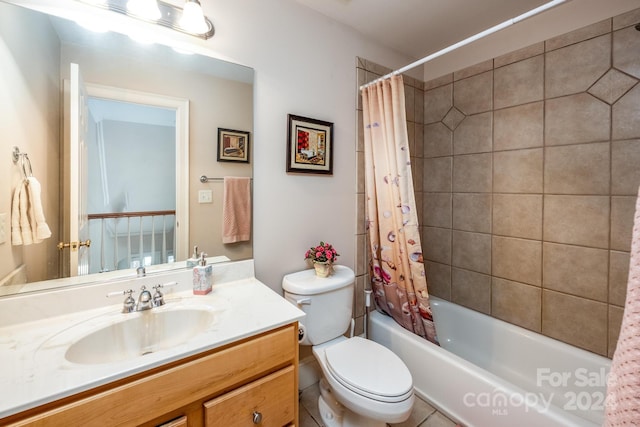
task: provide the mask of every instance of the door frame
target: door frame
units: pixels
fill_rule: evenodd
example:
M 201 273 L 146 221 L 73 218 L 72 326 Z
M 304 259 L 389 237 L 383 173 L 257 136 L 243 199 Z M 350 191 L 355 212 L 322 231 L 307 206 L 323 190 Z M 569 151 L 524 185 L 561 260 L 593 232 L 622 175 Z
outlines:
M 174 236 L 176 247 L 175 260 L 182 260 L 188 258 L 189 252 L 188 248 L 189 244 L 189 100 L 185 99 L 152 93 L 96 84 L 85 82 L 85 86 L 89 97 L 134 103 L 171 109 L 176 110 L 176 225 Z

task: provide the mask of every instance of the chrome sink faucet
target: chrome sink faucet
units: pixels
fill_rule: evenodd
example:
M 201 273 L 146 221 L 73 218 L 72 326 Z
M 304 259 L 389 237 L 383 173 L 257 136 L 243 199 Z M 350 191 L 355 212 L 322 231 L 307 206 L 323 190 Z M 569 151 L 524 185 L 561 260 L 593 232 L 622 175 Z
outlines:
M 136 270 L 136 275 L 138 278 L 145 277 L 146 275 L 146 270 L 144 266 L 139 266 Z
M 152 287 L 156 292 L 152 295 L 150 291 L 146 289 L 146 286 L 142 285 L 140 290 L 140 294 L 137 301 L 131 296 L 135 291 L 131 289 L 123 291 L 117 291 L 111 292 L 106 295 L 108 297 L 123 295 L 127 296 L 126 297 L 123 303 L 122 313 L 127 313 L 150 310 L 155 307 L 159 307 L 165 304 L 164 297 L 160 289 L 176 285 L 179 283 L 174 281 L 163 284 L 159 284 Z
M 144 311 L 153 308 L 153 301 L 151 293 L 146 288 L 144 285 L 142 285 L 136 306 L 136 311 Z

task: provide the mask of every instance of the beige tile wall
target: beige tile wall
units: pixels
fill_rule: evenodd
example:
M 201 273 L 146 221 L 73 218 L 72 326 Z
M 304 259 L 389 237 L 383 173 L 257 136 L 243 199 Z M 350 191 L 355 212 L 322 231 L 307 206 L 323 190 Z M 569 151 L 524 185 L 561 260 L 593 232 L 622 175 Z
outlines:
M 523 327 L 609 357 L 615 349 L 624 304 L 634 206 L 640 180 L 640 33 L 634 27 L 640 20 L 640 9 L 424 83 L 405 77 L 407 113 L 417 205 L 422 207 L 422 239 L 430 293 Z M 363 140 L 358 134 L 358 198 L 357 271 L 359 291 L 367 281 L 364 225 Z M 358 58 L 358 86 L 389 71 L 385 68 Z M 358 100 L 358 121 L 362 123 L 361 104 Z

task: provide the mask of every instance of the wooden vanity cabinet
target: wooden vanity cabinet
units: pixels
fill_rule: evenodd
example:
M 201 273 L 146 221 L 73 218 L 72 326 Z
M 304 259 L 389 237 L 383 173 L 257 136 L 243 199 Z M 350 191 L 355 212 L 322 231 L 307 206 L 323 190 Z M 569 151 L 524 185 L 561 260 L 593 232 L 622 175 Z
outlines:
M 222 427 L 245 426 L 280 427 L 298 425 L 298 351 L 297 322 L 205 353 L 186 358 L 140 374 L 2 419 L 0 425 L 23 426 L 140 426 L 185 427 L 218 426 Z
M 188 427 L 187 416 L 184 416 L 184 415 L 180 417 L 171 421 L 164 423 L 158 426 L 159 427 Z
M 294 380 L 296 373 L 294 367 L 290 366 L 205 403 L 205 426 L 236 426 L 251 425 L 247 420 L 257 425 L 280 427 L 288 425 L 292 422 L 291 416 L 295 411 L 294 404 L 298 393 L 292 393 L 290 385 Z

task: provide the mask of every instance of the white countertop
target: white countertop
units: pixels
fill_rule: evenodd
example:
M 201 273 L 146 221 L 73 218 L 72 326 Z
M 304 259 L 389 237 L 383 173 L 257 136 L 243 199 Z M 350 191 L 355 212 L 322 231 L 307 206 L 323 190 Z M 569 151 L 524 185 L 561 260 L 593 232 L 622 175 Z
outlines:
M 305 314 L 251 275 L 234 273 L 234 262 L 214 269 L 214 287 L 210 295 L 194 296 L 191 289 L 191 271 L 187 270 L 162 276 L 154 276 L 152 283 L 163 283 L 177 279 L 180 285 L 164 290 L 166 305 L 151 310 L 170 310 L 191 306 L 208 307 L 214 311 L 214 321 L 200 334 L 181 345 L 124 361 L 100 364 L 74 364 L 64 358 L 67 347 L 96 325 L 103 325 L 107 322 L 115 323 L 143 313 L 120 314 L 124 297 L 108 298 L 108 306 L 104 304 L 106 292 L 130 288 L 138 290 L 141 284 L 152 287 L 142 279 L 92 286 L 90 296 L 86 288 L 75 289 L 84 293 L 76 303 L 83 308 L 82 301 L 99 300 L 104 306 L 58 313 L 59 306 L 43 310 L 51 315 L 42 315 L 43 308 L 64 299 L 66 305 L 76 297 L 73 289 L 62 291 L 64 295 L 52 295 L 48 304 L 46 296 L 38 295 L 39 299 L 23 297 L 0 301 L 0 420 L 4 417 L 168 363 L 300 320 Z M 20 322 L 8 324 L 11 312 L 20 318 Z M 18 314 L 24 310 L 34 313 L 31 317 Z

